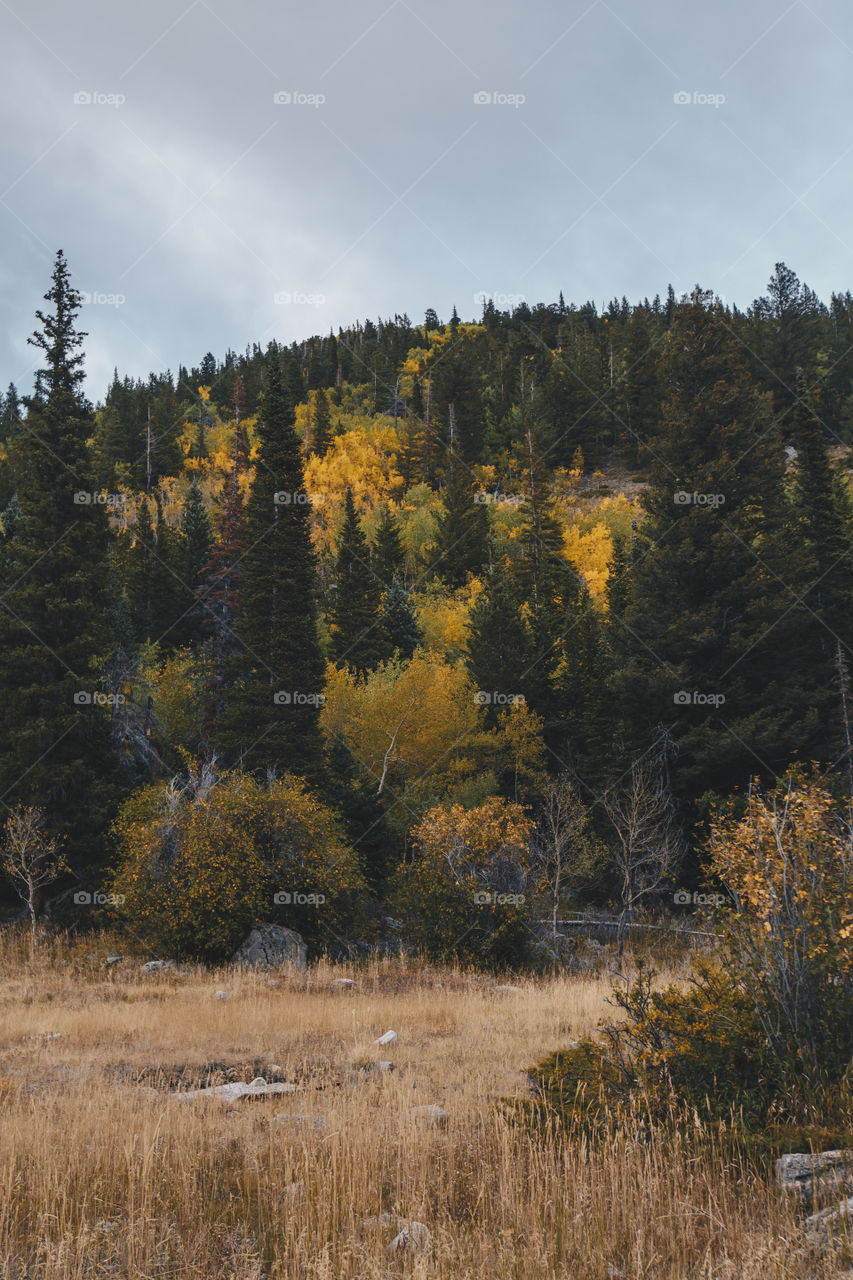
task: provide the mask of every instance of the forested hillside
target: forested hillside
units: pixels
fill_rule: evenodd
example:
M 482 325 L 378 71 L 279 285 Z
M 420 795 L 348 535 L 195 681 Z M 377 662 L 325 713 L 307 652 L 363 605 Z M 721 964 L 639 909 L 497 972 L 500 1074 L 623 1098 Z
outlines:
M 225 955 L 254 919 L 287 922 L 318 947 L 377 936 L 389 922 L 424 947 L 493 960 L 527 955 L 534 922 L 591 900 L 630 911 L 700 882 L 707 820 L 750 783 L 817 767 L 839 795 L 853 795 L 849 712 L 851 517 L 847 454 L 853 439 L 853 294 L 821 300 L 779 263 L 762 298 L 742 312 L 702 291 L 598 308 L 559 301 L 500 312 L 488 301 L 476 320 L 393 317 L 283 346 L 274 342 L 135 381 L 118 373 L 97 408 L 84 397 L 80 304 L 61 253 L 33 336 L 42 366 L 29 396 L 10 386 L 0 405 L 0 792 L 11 824 L 30 813 L 38 849 L 53 841 L 67 865 L 29 894 L 39 906 L 68 887 L 113 894 L 133 926 L 164 946 L 193 955 Z

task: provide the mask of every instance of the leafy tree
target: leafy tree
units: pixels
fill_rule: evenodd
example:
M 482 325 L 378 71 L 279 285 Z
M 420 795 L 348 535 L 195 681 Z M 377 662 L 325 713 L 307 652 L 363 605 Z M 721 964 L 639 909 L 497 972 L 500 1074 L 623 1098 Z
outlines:
M 210 762 L 197 771 L 139 790 L 124 804 L 115 827 L 121 855 L 113 887 L 124 896 L 123 912 L 152 943 L 171 953 L 217 961 L 228 957 L 257 919 L 272 919 L 291 926 L 316 945 L 348 925 L 356 915 L 364 884 L 354 852 L 346 841 L 339 820 L 300 780 L 292 777 L 262 783 L 241 772 L 219 774 Z
M 532 824 L 520 805 L 492 796 L 471 810 L 457 804 L 429 809 L 413 832 L 418 855 L 402 871 L 396 909 L 408 920 L 410 936 L 434 957 L 445 957 L 456 954 L 498 965 L 522 961 L 531 936 L 525 927 L 530 908 L 529 879 L 529 843 Z

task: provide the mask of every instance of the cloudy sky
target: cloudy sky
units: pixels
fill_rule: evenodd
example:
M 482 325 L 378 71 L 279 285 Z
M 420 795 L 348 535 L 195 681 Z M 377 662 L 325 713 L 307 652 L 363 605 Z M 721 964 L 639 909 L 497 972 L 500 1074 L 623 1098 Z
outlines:
M 364 318 L 405 312 L 418 321 L 427 307 L 477 318 L 483 293 L 507 299 L 596 301 L 704 286 L 743 306 L 762 292 L 775 261 L 784 260 L 822 296 L 853 287 L 853 13 L 848 0 L 645 0 L 324 0 L 298 5 L 291 0 L 152 0 L 133 6 L 105 0 L 0 0 L 3 127 L 0 143 L 0 383 L 31 389 L 33 360 L 26 342 L 56 248 L 65 248 L 78 287 L 92 297 L 85 310 L 90 395 L 101 398 L 112 368 L 138 376 L 274 338 L 288 341 Z

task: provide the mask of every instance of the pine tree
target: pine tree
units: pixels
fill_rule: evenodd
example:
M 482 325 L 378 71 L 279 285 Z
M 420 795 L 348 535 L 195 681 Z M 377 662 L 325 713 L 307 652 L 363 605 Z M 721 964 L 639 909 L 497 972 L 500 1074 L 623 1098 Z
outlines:
M 321 388 L 313 393 L 312 400 L 309 452 L 320 457 L 324 456 L 328 449 L 332 439 L 331 420 L 329 405 L 325 390 Z
M 360 776 L 351 752 L 344 738 L 340 737 L 334 739 L 328 751 L 327 783 L 323 795 L 338 811 L 341 815 L 349 842 L 356 851 L 362 871 L 372 893 L 379 898 L 385 889 L 390 871 L 398 858 L 394 839 L 388 825 L 384 808 L 376 795 L 375 782 Z
M 380 648 L 383 658 L 390 658 L 396 654 L 407 662 L 412 657 L 416 649 L 423 642 L 423 633 L 418 623 L 409 592 L 398 579 L 393 579 L 390 586 L 383 593 L 381 599 L 380 630 Z
M 388 504 L 382 508 L 370 557 L 371 566 L 382 587 L 387 590 L 396 582 L 402 582 L 405 577 L 405 554 L 400 538 L 399 528 Z
M 199 600 L 204 609 L 208 638 L 205 647 L 209 667 L 201 733 L 203 755 L 210 756 L 218 742 L 225 702 L 226 667 L 239 646 L 235 632 L 240 608 L 240 591 L 244 575 L 243 557 L 246 550 L 246 521 L 241 482 L 248 465 L 248 445 L 240 417 L 239 391 L 234 401 L 236 410 L 232 465 L 217 526 L 217 535 L 198 590 Z
M 656 725 L 669 725 L 679 749 L 675 775 L 682 797 L 694 798 L 707 791 L 727 793 L 757 772 L 782 771 L 794 754 L 820 752 L 820 707 L 826 703 L 807 660 L 811 627 L 807 608 L 798 602 L 809 581 L 810 560 L 791 519 L 783 491 L 783 452 L 780 438 L 767 419 L 765 400 L 748 378 L 740 346 L 720 305 L 699 290 L 676 307 L 661 372 L 667 388 L 650 485 L 643 498 L 648 515 L 638 532 L 629 599 L 624 618 L 632 655 L 619 674 L 614 698 L 629 728 L 635 756 L 645 750 Z
M 0 396 L 0 404 L 3 408 L 0 412 L 0 440 L 8 442 L 19 433 L 22 425 L 21 408 L 18 393 L 15 384 L 10 382 L 5 397 Z
M 44 364 L 37 372 L 34 395 L 26 400 L 27 418 L 11 456 L 19 513 L 9 536 L 0 538 L 0 796 L 8 807 L 20 802 L 45 808 L 53 830 L 66 836 L 69 857 L 78 870 L 98 859 L 112 788 L 113 768 L 108 744 L 109 714 L 100 703 L 102 667 L 110 645 L 105 616 L 105 591 L 108 530 L 103 506 L 92 501 L 92 478 L 87 442 L 93 431 L 93 411 L 81 392 L 84 335 L 75 328 L 81 297 L 72 287 L 66 259 L 60 250 L 56 257 L 51 287 L 44 298 L 51 308 L 35 312 L 40 326 L 29 341 L 41 351 Z
M 337 664 L 348 666 L 361 676 L 377 665 L 383 655 L 382 639 L 379 626 L 382 584 L 371 567 L 367 542 L 355 509 L 351 488 L 347 487 L 344 521 L 340 537 L 334 575 L 334 599 L 331 614 L 331 625 L 334 659 Z
M 178 577 L 176 610 L 178 614 L 174 629 L 173 641 L 177 645 L 189 645 L 201 642 L 204 637 L 204 611 L 198 598 L 198 590 L 204 569 L 209 562 L 213 537 L 211 521 L 203 503 L 197 483 L 193 480 L 188 491 L 181 516 L 180 537 L 175 553 L 176 572 Z
M 439 517 L 436 542 L 435 563 L 436 572 L 450 586 L 456 588 L 464 585 L 470 574 L 481 574 L 489 562 L 489 524 L 487 507 L 481 499 L 485 496 L 475 492 L 468 469 L 451 453 L 447 481 L 442 493 L 444 509 Z
M 229 666 L 228 708 L 220 740 L 228 756 L 255 771 L 291 772 L 317 780 L 322 778 L 323 750 L 319 719 L 326 668 L 317 635 L 316 567 L 310 532 L 310 508 L 306 501 L 301 444 L 294 428 L 294 409 L 284 384 L 280 361 L 276 358 L 267 361 L 266 379 L 257 428 L 260 449 L 247 510 L 247 527 L 239 619 L 236 625 L 239 648 Z
M 493 725 L 508 704 L 505 699 L 513 695 L 528 697 L 531 667 L 535 659 L 533 639 L 522 614 L 522 602 L 516 578 L 504 565 L 492 569 L 487 579 L 485 590 L 478 598 L 470 614 L 466 662 L 480 699 L 487 708 L 487 717 Z

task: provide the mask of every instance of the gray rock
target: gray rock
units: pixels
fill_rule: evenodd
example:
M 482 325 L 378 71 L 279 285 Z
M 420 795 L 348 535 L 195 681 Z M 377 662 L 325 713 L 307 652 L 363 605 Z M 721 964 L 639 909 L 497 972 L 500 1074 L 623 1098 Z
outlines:
M 173 1098 L 183 1101 L 212 1098 L 225 1102 L 231 1102 L 241 1099 L 293 1093 L 301 1090 L 300 1086 L 288 1083 L 267 1083 L 263 1077 L 259 1077 L 248 1084 L 240 1081 L 183 1092 L 173 1093 Z
M 813 1240 L 820 1240 L 827 1241 L 852 1232 L 851 1217 L 853 1217 L 853 1195 L 835 1206 L 825 1209 L 806 1218 L 804 1228 L 808 1236 Z
M 125 958 L 120 955 L 107 955 L 104 964 L 108 967 L 111 967 L 122 962 Z
M 380 1060 L 370 1062 L 365 1065 L 365 1070 L 372 1072 L 393 1072 L 395 1069 L 395 1064 L 389 1060 Z
M 509 985 L 497 985 L 492 989 L 496 992 L 514 994 L 518 994 L 522 993 L 523 989 L 517 986 Z
M 776 1178 L 778 1184 L 786 1194 L 792 1196 L 805 1208 L 815 1207 L 817 1200 L 823 1200 L 853 1191 L 853 1150 L 832 1150 L 820 1153 L 792 1153 L 781 1156 L 776 1162 Z
M 307 955 L 306 944 L 297 932 L 284 927 L 269 923 L 261 923 L 252 930 L 233 956 L 233 963 L 248 966 L 275 966 L 286 965 L 299 970 L 307 968 Z
M 382 1045 L 387 1045 L 396 1043 L 398 1038 L 396 1032 L 392 1030 L 389 1030 L 374 1041 L 375 1044 Z
M 438 1127 L 446 1127 L 448 1117 L 446 1111 L 442 1108 L 434 1104 L 416 1106 L 410 1109 L 410 1114 L 416 1119 Z
M 338 992 L 341 992 L 353 989 L 356 985 L 354 980 L 349 978 L 338 978 L 330 981 L 330 990 Z
M 322 1117 L 313 1116 L 297 1113 L 278 1113 L 273 1118 L 273 1122 L 278 1123 L 292 1124 L 299 1127 L 312 1128 L 319 1130 L 325 1128 L 325 1119 Z
M 394 1255 L 428 1248 L 431 1237 L 429 1230 L 425 1224 L 415 1221 L 408 1221 L 387 1248 L 388 1253 Z
M 219 1000 L 226 1000 L 230 999 L 230 993 L 226 991 L 222 990 L 218 990 L 215 994 L 215 998 Z
M 144 974 L 150 974 L 172 969 L 174 968 L 174 960 L 153 960 L 143 964 L 140 968 L 140 972 Z

